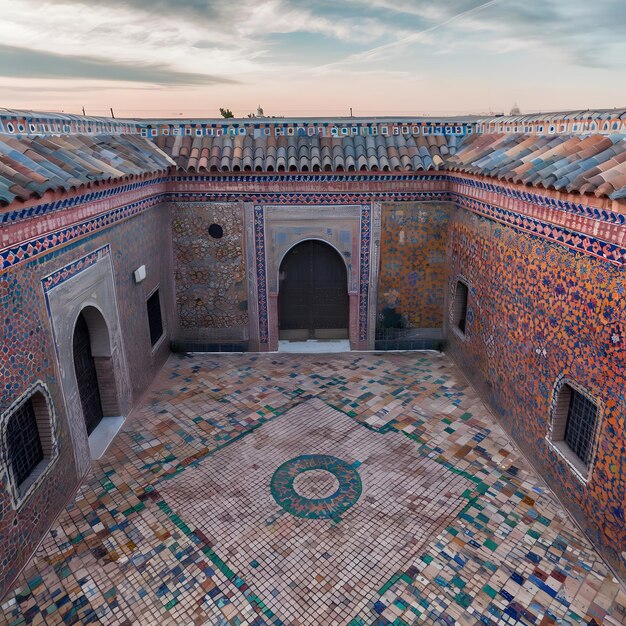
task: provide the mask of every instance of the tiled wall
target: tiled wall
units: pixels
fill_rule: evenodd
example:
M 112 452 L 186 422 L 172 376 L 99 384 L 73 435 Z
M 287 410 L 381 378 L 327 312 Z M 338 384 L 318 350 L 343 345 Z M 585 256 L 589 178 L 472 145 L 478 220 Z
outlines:
M 189 347 L 191 341 L 199 349 L 214 344 L 247 341 L 248 315 L 248 301 L 244 251 L 244 223 L 243 208 L 242 204 L 196 203 L 173 203 L 172 232 L 175 269 L 176 299 L 180 328 L 174 339 L 184 347 Z M 209 228 L 213 223 L 222 227 L 223 234 L 222 238 L 212 238 L 209 233 Z
M 60 388 L 51 326 L 41 282 L 41 278 L 104 245 L 110 244 L 116 282 L 116 291 L 122 331 L 134 398 L 139 396 L 162 365 L 170 350 L 167 337 L 153 353 L 150 343 L 145 302 L 148 293 L 159 284 L 166 333 L 173 324 L 173 298 L 169 227 L 169 208 L 160 206 L 93 236 L 14 268 L 0 276 L 0 305 L 7 319 L 2 322 L 0 360 L 0 413 L 4 413 L 11 404 L 38 381 L 43 381 L 49 390 L 56 415 L 58 456 L 42 484 L 16 513 L 11 504 L 4 473 L 0 472 L 0 592 L 19 571 L 61 508 L 72 495 L 78 483 L 64 403 Z M 147 278 L 143 283 L 135 284 L 132 271 L 142 264 L 146 264 Z
M 620 553 L 626 548 L 626 525 L 624 521 L 624 496 L 626 487 L 624 427 L 626 419 L 626 304 L 623 268 L 456 209 L 451 224 L 447 251 L 449 267 L 446 311 L 448 350 L 488 401 L 504 425 L 598 545 L 623 575 L 625 568 Z M 599 403 L 601 410 L 596 459 L 586 485 L 576 476 L 563 459 L 546 443 L 554 386 L 563 376 L 583 388 Z M 469 284 L 468 312 L 465 338 L 451 326 L 450 317 L 454 287 L 459 276 Z
M 405 203 L 382 203 L 382 228 L 377 320 L 377 337 L 381 337 L 387 328 L 420 329 L 442 328 L 446 277 L 447 273 L 445 253 L 450 205 L 442 203 L 426 203 L 409 202 Z
M 0 411 L 4 412 L 25 392 L 34 387 L 37 381 L 42 381 L 47 387 L 51 395 L 56 414 L 57 429 L 56 433 L 59 455 L 41 487 L 36 490 L 18 514 L 13 507 L 6 474 L 0 466 L 0 593 L 8 581 L 16 576 L 61 507 L 72 493 L 77 481 L 68 424 L 63 417 L 63 402 L 53 362 L 54 350 L 44 297 L 39 276 L 25 265 L 20 270 L 0 276 L 0 304 L 5 315 L 0 332 L 2 337 L 0 353 L 0 378 L 1 382 Z M 2 463 L 9 461 L 3 458 Z

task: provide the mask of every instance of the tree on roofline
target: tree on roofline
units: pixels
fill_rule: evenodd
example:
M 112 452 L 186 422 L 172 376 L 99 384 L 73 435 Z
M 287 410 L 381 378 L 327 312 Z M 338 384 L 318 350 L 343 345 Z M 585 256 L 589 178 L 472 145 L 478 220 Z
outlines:
M 234 118 L 234 115 L 230 109 L 226 108 L 220 108 L 219 110 L 222 117 L 227 119 L 231 118 Z

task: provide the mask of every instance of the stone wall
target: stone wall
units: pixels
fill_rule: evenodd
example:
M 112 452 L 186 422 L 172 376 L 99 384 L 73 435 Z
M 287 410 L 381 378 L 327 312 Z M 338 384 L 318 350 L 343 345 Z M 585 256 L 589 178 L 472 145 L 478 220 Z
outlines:
M 626 304 L 623 268 L 457 209 L 451 224 L 447 253 L 449 266 L 448 297 L 446 317 L 448 350 L 494 410 L 499 419 L 599 547 L 623 574 L 626 568 L 620 555 L 626 546 L 626 525 L 624 521 L 624 498 L 626 485 L 624 428 L 626 419 Z M 555 386 L 563 378 L 572 381 L 591 396 L 600 407 L 599 425 L 596 434 L 597 457 L 589 470 L 586 485 L 547 441 Z M 459 277 L 467 282 L 469 289 L 466 331 L 464 337 L 452 324 L 454 290 Z
M 41 279 L 62 268 L 70 268 L 73 261 L 109 244 L 113 266 L 120 322 L 133 397 L 137 399 L 161 367 L 169 352 L 168 330 L 174 327 L 169 208 L 161 205 L 89 237 L 28 262 L 17 265 L 0 276 L 0 305 L 5 314 L 1 330 L 2 338 L 0 354 L 0 413 L 4 415 L 19 398 L 42 382 L 49 394 L 53 412 L 58 452 L 43 480 L 16 510 L 6 471 L 9 460 L 3 456 L 0 466 L 0 592 L 17 574 L 61 509 L 72 496 L 81 478 L 76 470 L 64 398 L 62 394 L 52 328 Z M 166 336 L 153 351 L 150 343 L 146 310 L 146 297 L 158 284 L 160 291 Z M 139 284 L 134 283 L 133 272 L 140 264 L 146 264 L 147 279 Z
M 450 204 L 407 202 L 403 203 L 382 203 L 382 226 L 377 321 L 377 347 L 417 348 L 430 346 L 422 345 L 424 338 L 439 336 L 437 330 L 442 329 L 447 269 L 445 252 Z
M 172 205 L 172 234 L 173 242 L 177 309 L 180 327 L 175 335 L 175 343 L 185 349 L 218 349 L 222 346 L 238 344 L 244 348 L 248 339 L 248 301 L 244 249 L 244 223 L 243 206 L 239 204 L 199 203 L 177 203 Z M 221 227 L 223 235 L 217 239 L 209 234 L 209 227 L 214 224 Z

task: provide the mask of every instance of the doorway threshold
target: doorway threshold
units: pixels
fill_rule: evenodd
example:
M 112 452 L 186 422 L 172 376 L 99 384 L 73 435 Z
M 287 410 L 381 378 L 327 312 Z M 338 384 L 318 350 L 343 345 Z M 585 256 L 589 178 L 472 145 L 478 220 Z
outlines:
M 123 416 L 116 416 L 114 417 L 103 417 L 98 425 L 89 436 L 88 440 L 91 460 L 97 460 L 102 457 L 124 423 L 125 419 Z
M 318 340 L 296 341 L 279 340 L 278 352 L 293 353 L 337 353 L 350 352 L 350 343 L 348 339 L 340 340 Z

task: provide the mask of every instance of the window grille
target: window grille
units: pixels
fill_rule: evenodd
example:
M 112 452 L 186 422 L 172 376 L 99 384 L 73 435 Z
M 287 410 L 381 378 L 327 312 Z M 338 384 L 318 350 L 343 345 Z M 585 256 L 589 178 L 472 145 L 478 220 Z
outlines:
M 35 412 L 32 401 L 28 399 L 10 417 L 7 426 L 7 446 L 16 485 L 20 487 L 44 458 L 44 454 Z
M 163 334 L 163 328 L 159 293 L 158 289 L 147 299 L 147 308 L 151 345 L 154 346 Z
M 565 441 L 570 448 L 587 466 L 591 463 L 593 450 L 593 443 L 597 419 L 597 406 L 585 396 L 574 389 L 571 389 L 569 406 L 564 438 Z

